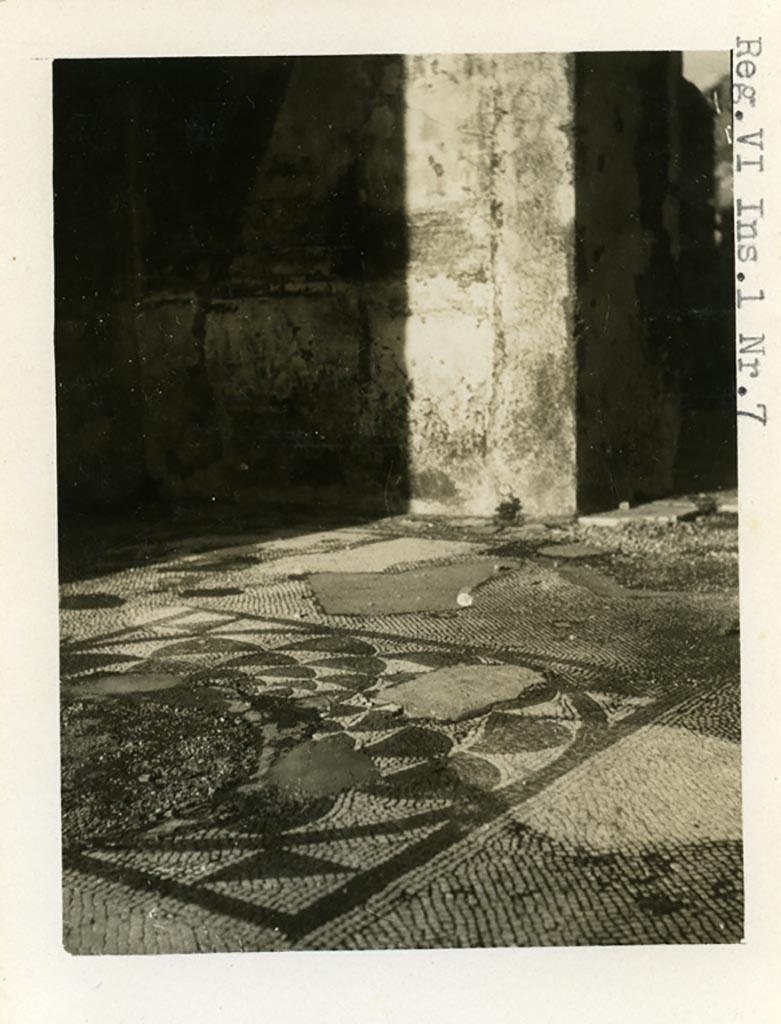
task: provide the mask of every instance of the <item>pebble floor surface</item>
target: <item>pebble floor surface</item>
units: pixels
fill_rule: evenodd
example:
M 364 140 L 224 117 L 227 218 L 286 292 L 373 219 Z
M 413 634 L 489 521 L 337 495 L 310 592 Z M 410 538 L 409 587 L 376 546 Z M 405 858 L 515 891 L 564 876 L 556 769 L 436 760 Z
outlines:
M 350 527 L 277 531 L 237 537 L 208 534 L 162 548 L 128 541 L 106 554 L 102 568 L 63 573 L 61 612 L 64 942 L 72 954 L 111 954 L 492 946 L 739 942 L 743 927 L 737 593 L 713 567 L 736 560 L 734 524 L 722 528 L 727 554 L 697 548 L 699 525 L 668 527 L 660 555 L 638 526 L 621 564 L 620 538 L 564 528 L 495 528 L 487 524 L 444 530 L 434 524 L 394 518 Z M 318 578 L 339 582 L 339 573 L 385 575 L 427 580 L 432 610 L 328 614 L 316 598 Z M 496 563 L 488 578 L 442 611 L 449 575 L 434 570 L 488 559 Z M 685 549 L 693 583 L 664 567 L 676 545 Z M 424 679 L 438 671 L 437 714 L 424 718 Z M 447 667 L 459 681 L 462 706 L 447 717 Z M 645 590 L 635 548 L 651 561 Z M 678 589 L 654 585 L 660 570 Z M 469 703 L 472 686 L 486 698 Z

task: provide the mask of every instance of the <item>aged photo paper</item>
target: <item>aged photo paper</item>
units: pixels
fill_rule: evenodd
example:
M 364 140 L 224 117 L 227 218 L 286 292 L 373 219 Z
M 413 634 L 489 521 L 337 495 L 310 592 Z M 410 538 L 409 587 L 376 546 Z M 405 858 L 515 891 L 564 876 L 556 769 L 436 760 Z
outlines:
M 363 5 L 351 2 L 98 5 L 0 2 L 4 128 L 0 159 L 3 432 L 2 771 L 4 891 L 0 921 L 3 1012 L 13 1021 L 330 1020 L 486 1019 L 759 1021 L 776 1019 L 778 803 L 775 582 L 779 239 L 777 145 L 780 17 L 758 2 L 630 10 L 619 4 Z

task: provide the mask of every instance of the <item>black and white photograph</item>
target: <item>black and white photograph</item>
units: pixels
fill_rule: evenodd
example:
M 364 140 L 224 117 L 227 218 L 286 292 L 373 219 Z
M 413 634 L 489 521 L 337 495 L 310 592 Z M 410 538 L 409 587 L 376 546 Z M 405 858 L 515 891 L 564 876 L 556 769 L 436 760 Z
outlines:
M 777 539 L 781 523 L 779 364 L 781 237 L 778 147 L 781 13 L 762 0 L 659 0 L 644 9 L 615 0 L 428 0 L 295 0 L 0 0 L 0 1006 L 12 1024 L 483 1024 L 772 1024 L 779 1014 L 781 783 Z
M 730 50 L 632 49 L 606 51 L 63 58 L 52 61 L 54 333 L 59 588 L 62 943 L 75 956 L 741 943 L 744 937 L 737 452 L 736 318 L 737 243 L 756 244 L 757 210 L 734 221 L 733 147 L 743 113 Z

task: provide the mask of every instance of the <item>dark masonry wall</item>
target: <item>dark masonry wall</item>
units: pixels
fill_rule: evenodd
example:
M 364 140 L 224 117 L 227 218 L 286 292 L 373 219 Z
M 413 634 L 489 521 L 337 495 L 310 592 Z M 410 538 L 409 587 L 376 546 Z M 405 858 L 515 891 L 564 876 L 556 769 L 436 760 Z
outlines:
M 737 477 L 734 353 L 734 268 L 732 252 L 731 181 L 724 180 L 723 167 L 732 168 L 724 128 L 730 117 L 728 81 L 719 86 L 720 100 L 709 99 L 681 76 L 681 55 L 664 53 L 580 54 L 575 57 L 576 129 L 576 328 L 578 367 L 578 505 L 583 511 L 670 493 L 735 485 Z
M 681 134 L 686 143 L 680 147 L 680 204 L 681 246 L 679 269 L 682 304 L 681 323 L 685 344 L 681 346 L 679 364 L 681 387 L 681 426 L 676 463 L 675 490 L 698 490 L 737 485 L 737 419 L 735 411 L 735 265 L 733 243 L 732 147 L 729 134 L 732 118 L 730 75 L 726 75 L 705 95 L 692 84 L 682 79 L 679 100 Z
M 398 58 L 328 58 L 291 59 L 64 61 L 55 62 L 56 341 L 60 496 L 63 506 L 112 505 L 133 497 L 250 499 L 255 495 L 305 498 L 352 490 L 355 505 L 399 506 L 406 494 L 406 383 L 401 372 L 406 260 L 401 62 Z
M 676 260 L 679 250 L 677 179 L 676 93 L 681 74 L 679 54 L 604 53 L 575 56 L 576 134 L 576 272 L 578 500 L 580 510 L 592 510 L 671 492 L 679 424 L 679 397 L 675 350 L 680 343 Z

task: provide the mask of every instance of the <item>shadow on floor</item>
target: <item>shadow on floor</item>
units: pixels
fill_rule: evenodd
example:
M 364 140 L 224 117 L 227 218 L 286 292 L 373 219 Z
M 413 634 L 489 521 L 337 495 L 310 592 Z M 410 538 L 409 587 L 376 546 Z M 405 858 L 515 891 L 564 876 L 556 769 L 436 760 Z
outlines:
M 71 512 L 59 518 L 59 575 L 61 584 L 83 580 L 152 563 L 176 554 L 194 554 L 234 546 L 246 537 L 246 543 L 305 535 L 320 530 L 351 526 L 372 521 L 377 518 L 329 507 L 265 505 L 261 508 L 219 503 L 195 503 L 167 504 L 151 502 L 134 508 L 91 512 Z

